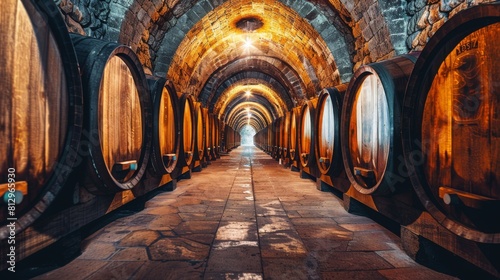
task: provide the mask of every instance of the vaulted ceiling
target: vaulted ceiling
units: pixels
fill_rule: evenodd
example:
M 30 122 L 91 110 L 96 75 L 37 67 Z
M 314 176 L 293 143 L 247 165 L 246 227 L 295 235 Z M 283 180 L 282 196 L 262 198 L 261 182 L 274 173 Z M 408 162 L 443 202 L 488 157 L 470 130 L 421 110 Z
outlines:
M 348 82 L 354 71 L 361 65 L 408 52 L 407 41 L 408 4 L 406 0 L 371 0 L 363 1 L 341 0 L 232 0 L 226 1 L 218 0 L 108 0 L 104 1 L 88 0 L 74 0 L 75 4 L 82 11 L 85 31 L 90 36 L 99 37 L 129 45 L 138 55 L 145 68 L 155 75 L 166 77 L 173 82 L 178 93 L 189 93 L 222 120 L 239 130 L 244 119 L 258 131 L 293 108 L 316 96 L 321 89 Z

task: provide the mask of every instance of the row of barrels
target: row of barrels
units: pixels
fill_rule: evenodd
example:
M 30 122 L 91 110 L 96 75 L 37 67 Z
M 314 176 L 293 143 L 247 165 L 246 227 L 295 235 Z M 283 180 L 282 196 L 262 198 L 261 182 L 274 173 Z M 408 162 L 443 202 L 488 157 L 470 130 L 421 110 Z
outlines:
M 226 152 L 228 152 L 237 147 L 240 146 L 241 142 L 241 137 L 240 133 L 233 128 L 229 126 L 226 125 L 224 128 L 224 133 L 221 140 L 223 142 L 222 146 Z
M 69 34 L 58 10 L 52 0 L 31 1 L 6 0 L 1 3 L 3 16 L 0 26 L 0 35 L 6 41 L 0 48 L 2 61 L 0 65 L 1 85 L 0 105 L 4 110 L 0 117 L 0 196 L 0 240 L 7 238 L 11 231 L 4 225 L 15 219 L 17 233 L 31 225 L 52 203 L 70 179 L 79 181 L 93 195 L 112 195 L 117 192 L 136 188 L 147 173 L 157 176 L 168 174 L 174 178 L 197 163 L 218 158 L 219 136 L 219 120 L 187 94 L 178 95 L 171 83 L 164 79 L 145 75 L 141 64 L 135 54 L 129 47 L 75 34 Z
M 302 107 L 292 110 L 255 135 L 256 145 L 276 158 L 296 166 L 314 178 L 329 177 L 330 184 L 345 193 L 349 187 L 365 195 L 391 197 L 403 192 L 410 192 L 420 200 L 421 204 L 441 225 L 455 234 L 469 240 L 487 243 L 500 243 L 500 145 L 500 85 L 496 80 L 500 70 L 500 44 L 496 43 L 500 29 L 500 5 L 497 3 L 473 7 L 450 19 L 431 39 L 422 52 L 398 56 L 391 59 L 362 66 L 354 74 L 349 84 L 323 90 L 316 99 L 307 101 Z

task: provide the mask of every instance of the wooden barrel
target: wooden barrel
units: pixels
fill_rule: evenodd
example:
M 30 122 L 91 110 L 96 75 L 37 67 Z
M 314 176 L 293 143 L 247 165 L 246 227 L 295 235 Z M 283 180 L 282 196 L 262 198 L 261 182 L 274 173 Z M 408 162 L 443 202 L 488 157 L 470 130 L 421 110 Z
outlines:
M 219 150 L 218 152 L 219 146 L 219 132 L 218 128 L 219 122 L 216 116 L 211 114 L 209 117 L 210 121 L 211 149 L 211 159 L 214 160 L 218 158 L 219 156 Z
M 205 129 L 205 121 L 203 112 L 203 108 L 201 107 L 201 103 L 196 102 L 195 105 L 195 124 L 196 122 L 195 153 L 194 158 L 196 161 L 200 161 L 204 160 L 206 142 Z
M 273 152 L 273 158 L 277 160 L 280 154 L 281 146 L 281 133 L 280 128 L 281 118 L 277 118 L 273 123 L 275 144 Z
M 299 147 L 299 153 L 300 165 L 303 167 L 310 167 L 314 166 L 315 162 L 315 150 L 314 146 L 315 144 L 314 137 L 316 137 L 314 129 L 315 127 L 315 121 L 317 98 L 312 100 L 308 100 L 301 108 L 300 114 L 298 139 Z
M 427 44 L 415 65 L 415 69 L 410 79 L 404 102 L 403 125 L 404 154 L 414 189 L 428 212 L 442 225 L 457 235 L 474 241 L 490 243 L 500 243 L 500 174 L 500 85 L 497 80 L 500 74 L 500 6 L 498 3 L 473 7 L 458 14 L 443 25 Z
M 404 159 L 402 159 L 402 151 L 400 134 L 401 130 L 400 124 L 402 101 L 408 79 L 414 65 L 416 54 L 399 56 L 385 61 L 375 63 L 360 67 L 355 73 L 349 84 L 343 103 L 341 132 L 342 150 L 345 169 L 351 183 L 359 193 L 386 195 L 394 192 L 409 184 L 400 170 L 404 170 Z
M 15 232 L 19 232 L 34 222 L 52 203 L 67 180 L 75 164 L 81 160 L 77 154 L 81 135 L 82 94 L 77 62 L 65 24 L 52 0 L 32 2 L 31 1 L 1 0 L 2 19 L 0 25 L 0 35 L 3 39 L 0 54 L 1 59 L 0 68 L 0 106 L 2 110 L 0 117 L 0 194 L 2 198 L 0 202 L 0 240 L 5 239 L 10 233 L 6 224 L 15 221 L 6 219 L 17 218 Z M 11 213 L 9 209 L 16 209 Z
M 146 169 L 151 151 L 152 139 L 152 105 L 147 81 L 142 66 L 134 52 L 128 47 L 121 45 L 75 34 L 71 34 L 80 66 L 84 95 L 85 112 L 84 117 L 84 149 L 88 151 L 88 169 L 84 177 L 88 176 L 93 179 L 93 183 L 85 182 L 85 186 L 92 194 L 111 194 L 122 190 L 131 189 L 139 183 Z
M 152 76 L 147 76 L 149 86 L 153 105 L 153 140 L 151 160 L 153 170 L 156 175 L 162 175 L 172 173 L 178 161 L 180 149 L 179 119 L 178 104 L 178 98 L 174 87 L 172 83 L 166 79 Z
M 297 129 L 299 117 L 298 118 L 299 110 L 301 108 L 294 108 L 290 113 L 290 126 L 289 153 L 291 161 L 297 161 L 299 153 L 298 152 L 298 129 Z
M 191 167 L 194 162 L 195 142 L 196 131 L 195 112 L 194 102 L 192 97 L 187 94 L 182 94 L 179 99 L 179 111 L 181 118 L 181 123 L 180 127 L 182 129 L 180 133 L 181 137 L 181 145 L 180 150 L 181 152 L 178 167 L 182 167 L 187 166 Z
M 290 158 L 290 151 L 289 153 L 290 147 L 290 126 L 291 112 L 286 112 L 283 118 L 282 135 L 282 149 L 281 158 L 284 162 Z
M 344 172 L 341 147 L 340 133 L 342 101 L 347 87 L 347 85 L 340 85 L 333 88 L 324 89 L 320 94 L 318 102 L 318 108 L 316 116 L 316 135 L 315 139 L 316 157 L 316 163 L 321 174 L 328 175 L 332 177 L 335 177 Z
M 225 125 L 224 132 L 225 150 L 228 151 L 232 150 L 235 146 L 236 145 L 235 132 L 233 128 L 227 125 Z
M 204 159 L 207 161 L 211 160 L 211 151 L 212 149 L 210 120 L 209 113 L 207 108 L 202 108 L 203 117 L 204 123 L 204 127 L 205 145 Z

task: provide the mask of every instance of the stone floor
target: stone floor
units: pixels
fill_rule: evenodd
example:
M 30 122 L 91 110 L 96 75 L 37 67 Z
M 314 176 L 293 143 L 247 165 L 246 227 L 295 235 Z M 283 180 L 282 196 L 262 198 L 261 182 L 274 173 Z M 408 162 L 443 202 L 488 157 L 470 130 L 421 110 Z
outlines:
M 210 165 L 200 173 L 194 173 L 192 179 L 180 181 L 176 190 L 159 194 L 146 202 L 145 209 L 135 214 L 117 219 L 100 229 L 84 240 L 81 255 L 65 266 L 34 278 L 37 279 L 140 279 L 386 279 L 447 279 L 452 278 L 417 264 L 402 251 L 398 236 L 368 218 L 347 213 L 342 206 L 342 201 L 332 193 L 317 191 L 314 181 L 299 179 L 298 173 L 284 168 L 266 154 L 253 147 L 240 147 Z

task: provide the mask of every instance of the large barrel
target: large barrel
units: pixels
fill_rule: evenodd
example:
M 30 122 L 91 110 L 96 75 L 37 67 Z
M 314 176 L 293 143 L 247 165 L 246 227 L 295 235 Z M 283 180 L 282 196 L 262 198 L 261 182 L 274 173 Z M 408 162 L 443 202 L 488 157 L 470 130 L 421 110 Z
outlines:
M 290 147 L 290 126 L 291 112 L 286 112 L 283 118 L 282 135 L 282 149 L 281 158 L 284 162 L 288 160 L 289 160 L 290 156 L 290 151 L 289 153 Z
M 87 179 L 84 185 L 90 192 L 96 194 L 110 194 L 127 189 L 131 189 L 139 183 L 146 169 L 151 151 L 152 139 L 152 105 L 147 81 L 142 66 L 134 52 L 127 46 L 75 34 L 71 34 L 80 66 L 84 95 L 85 112 L 84 117 L 84 149 L 88 154 L 88 169 L 84 177 L 90 176 L 94 181 L 90 184 Z
M 273 122 L 273 129 L 275 136 L 274 138 L 275 144 L 273 152 L 273 158 L 277 160 L 280 156 L 282 148 L 281 145 L 281 141 L 282 135 L 281 128 L 282 118 L 280 117 Z
M 201 103 L 195 103 L 195 114 L 196 132 L 195 139 L 196 137 L 195 146 L 195 160 L 198 161 L 203 161 L 204 159 L 205 151 L 206 147 L 205 124 L 205 117 L 203 112 L 203 108 L 201 107 Z
M 218 128 L 219 126 L 219 122 L 216 116 L 212 114 L 209 115 L 210 133 L 211 150 L 210 152 L 211 160 L 216 160 L 219 156 L 219 150 L 218 152 L 219 144 L 219 132 Z
M 204 123 L 205 146 L 205 150 L 204 157 L 207 162 L 211 160 L 212 142 L 211 135 L 210 116 L 207 108 L 202 108 L 203 117 Z
M 81 134 L 82 94 L 77 62 L 65 24 L 52 0 L 35 1 L 2 0 L 0 4 L 2 15 L 0 26 L 0 35 L 3 41 L 0 47 L 0 92 L 0 106 L 2 110 L 0 117 L 0 194 L 2 198 L 0 202 L 0 241 L 9 236 L 9 228 L 5 225 L 15 220 L 17 233 L 31 224 L 50 206 L 68 178 L 73 167 L 79 159 L 77 153 Z
M 316 107 L 318 99 L 316 97 L 315 99 L 309 100 L 301 107 L 299 125 L 299 131 L 298 135 L 299 143 L 299 153 L 300 165 L 302 168 L 315 166 L 315 150 L 314 146 L 315 144 L 314 140 L 315 136 L 315 125 Z
M 500 84 L 498 80 L 500 73 L 500 5 L 497 3 L 473 7 L 458 14 L 445 23 L 432 38 L 421 53 L 409 82 L 404 104 L 403 125 L 404 154 L 409 170 L 413 171 L 410 176 L 413 187 L 428 212 L 442 225 L 459 236 L 479 242 L 500 243 Z
M 162 175 L 170 173 L 174 170 L 179 157 L 180 147 L 179 121 L 178 100 L 175 89 L 172 83 L 166 79 L 152 76 L 147 76 L 151 94 L 153 106 L 153 144 L 151 158 L 152 167 L 156 175 Z
M 186 94 L 182 94 L 179 98 L 179 111 L 181 118 L 181 123 L 180 127 L 182 128 L 181 133 L 181 146 L 180 148 L 181 152 L 179 161 L 177 167 L 183 167 L 187 166 L 191 167 L 194 162 L 195 141 L 196 133 L 195 112 L 195 108 L 193 99 L 190 95 Z
M 409 54 L 360 67 L 355 73 L 349 84 L 343 103 L 341 133 L 342 151 L 345 169 L 351 183 L 358 192 L 365 194 L 378 194 L 386 195 L 398 191 L 402 191 L 405 186 L 409 184 L 400 170 L 405 170 L 401 144 L 401 115 L 402 101 L 409 76 L 413 68 L 417 56 Z
M 342 157 L 340 133 L 342 101 L 347 87 L 346 85 L 340 85 L 336 87 L 325 89 L 320 93 L 317 112 L 315 145 L 316 151 L 316 163 L 321 174 L 327 175 L 332 177 L 336 177 L 345 172 L 344 169 Z
M 289 151 L 290 159 L 293 163 L 293 161 L 297 161 L 299 157 L 298 144 L 298 132 L 299 130 L 297 129 L 298 125 L 299 117 L 299 108 L 295 108 L 291 110 L 290 119 Z

